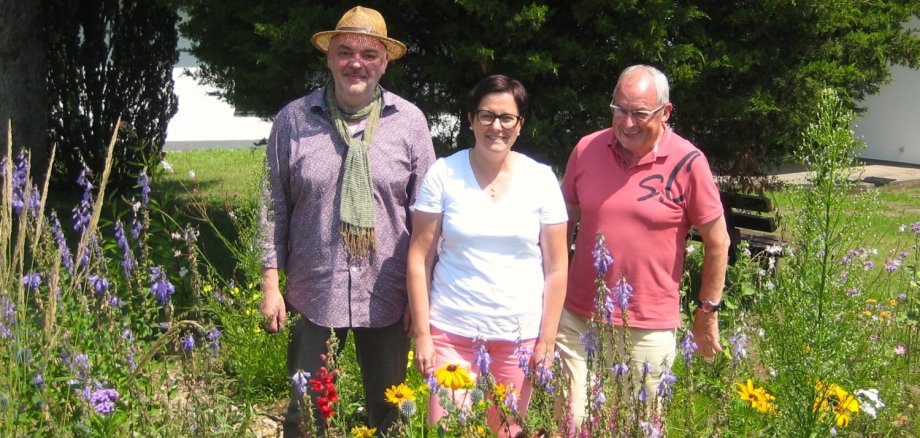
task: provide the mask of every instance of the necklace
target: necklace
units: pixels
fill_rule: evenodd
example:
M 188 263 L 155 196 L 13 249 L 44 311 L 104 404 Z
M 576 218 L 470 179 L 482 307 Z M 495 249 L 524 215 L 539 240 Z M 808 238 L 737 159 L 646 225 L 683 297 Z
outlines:
M 480 179 L 485 180 L 487 179 L 479 164 L 479 159 L 471 148 L 469 155 L 471 166 L 474 176 L 478 183 Z M 495 175 L 489 183 L 485 186 L 484 191 L 487 191 L 493 201 L 496 197 L 496 186 L 505 171 L 500 170 Z

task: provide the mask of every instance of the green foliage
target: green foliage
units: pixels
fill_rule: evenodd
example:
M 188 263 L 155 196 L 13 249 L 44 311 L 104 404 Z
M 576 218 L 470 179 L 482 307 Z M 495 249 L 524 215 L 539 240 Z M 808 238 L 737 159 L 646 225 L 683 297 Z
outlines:
M 390 35 L 408 44 L 408 56 L 390 64 L 382 84 L 420 106 L 436 131 L 439 153 L 472 144 L 466 117 L 465 94 L 486 74 L 504 73 L 521 80 L 530 91 L 533 105 L 516 148 L 561 168 L 578 137 L 611 124 L 607 106 L 619 71 L 634 63 L 658 65 L 670 77 L 676 110 L 671 120 L 676 130 L 700 145 L 720 174 L 752 175 L 788 158 L 800 132 L 813 118 L 814 106 L 825 86 L 836 90 L 849 110 L 889 79 L 890 63 L 920 67 L 920 38 L 900 27 L 920 10 L 916 0 L 860 1 L 793 0 L 685 2 L 666 0 L 648 2 L 585 0 L 567 2 L 478 0 L 366 1 L 385 16 Z M 181 24 L 181 32 L 192 40 L 191 52 L 204 63 L 199 78 L 219 88 L 221 96 L 238 107 L 270 119 L 286 103 L 325 83 L 327 75 L 324 56 L 309 44 L 309 37 L 317 31 L 332 29 L 343 12 L 355 5 L 351 1 L 291 1 L 256 7 L 245 1 L 169 0 L 189 18 Z
M 94 169 L 101 169 L 106 160 L 106 149 L 116 122 L 120 119 L 118 144 L 114 151 L 110 183 L 114 188 L 129 189 L 138 170 L 158 161 L 165 141 L 167 123 L 177 110 L 177 100 L 173 90 L 172 67 L 177 60 L 177 13 L 152 1 L 124 0 L 98 0 L 86 1 L 46 0 L 41 2 L 44 14 L 43 32 L 47 35 L 48 68 L 47 79 L 49 122 L 49 141 L 57 146 L 58 153 L 54 167 L 54 182 L 56 187 L 67 188 L 85 164 Z
M 39 190 L 30 182 L 27 156 L 11 157 L 8 149 L 1 160 L 2 195 L 0 208 L 0 365 L 6 371 L 0 375 L 0 436 L 129 436 L 139 430 L 145 435 L 194 436 L 203 431 L 210 436 L 245 434 L 252 411 L 240 409 L 224 395 L 230 393 L 227 375 L 220 372 L 221 332 L 207 319 L 182 317 L 197 314 L 175 306 L 171 296 L 193 296 L 199 286 L 193 228 L 162 223 L 164 234 L 177 234 L 179 244 L 172 243 L 165 259 L 153 258 L 162 252 L 147 248 L 157 240 L 148 238 L 150 204 L 140 200 L 134 207 L 138 227 L 126 226 L 111 236 L 105 235 L 100 224 L 111 160 L 98 180 L 85 171 L 78 180 L 83 197 L 65 226 L 76 228 L 76 246 L 64 236 L 64 227 L 56 213 L 45 209 L 46 184 Z

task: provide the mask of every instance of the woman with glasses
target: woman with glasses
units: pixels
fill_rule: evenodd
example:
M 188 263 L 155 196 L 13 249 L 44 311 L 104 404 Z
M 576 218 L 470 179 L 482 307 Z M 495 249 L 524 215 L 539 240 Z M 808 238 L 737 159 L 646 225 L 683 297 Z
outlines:
M 558 324 L 564 300 L 567 268 L 566 233 L 567 217 L 557 178 L 549 167 L 511 150 L 525 122 L 529 99 L 521 82 L 497 74 L 484 79 L 469 93 L 467 117 L 475 137 L 475 146 L 438 160 L 427 173 L 414 205 L 412 233 L 408 259 L 408 287 L 416 363 L 421 373 L 428 375 L 444 365 L 456 365 L 471 371 L 474 376 L 490 376 L 492 382 L 514 391 L 503 399 L 517 402 L 507 407 L 524 417 L 532 389 L 524 374 L 547 375 L 542 366 L 551 367 Z M 489 413 L 489 427 L 500 436 L 513 436 L 521 429 L 513 420 L 504 425 L 494 410 Z M 429 424 L 433 424 L 444 414 L 435 392 L 429 401 Z M 457 403 L 462 403 L 469 398 L 458 392 Z

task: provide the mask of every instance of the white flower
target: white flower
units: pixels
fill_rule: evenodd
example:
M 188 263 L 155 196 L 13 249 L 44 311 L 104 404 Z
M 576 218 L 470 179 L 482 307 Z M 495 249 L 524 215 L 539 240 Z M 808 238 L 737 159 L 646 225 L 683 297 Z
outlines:
M 695 252 L 696 250 L 696 246 L 691 244 L 686 246 L 686 254 L 689 255 Z
M 879 397 L 879 393 L 877 389 L 871 389 L 865 390 L 859 389 L 854 392 L 860 403 L 860 410 L 873 418 L 877 418 L 877 411 L 884 407 L 885 405 Z
M 781 254 L 783 250 L 782 246 L 774 244 L 767 247 L 765 250 L 767 253 L 775 255 L 777 254 Z
M 131 205 L 132 208 L 135 214 L 138 212 L 141 207 L 142 203 L 138 201 Z
M 189 178 L 193 180 L 196 179 L 196 175 L 194 171 L 193 170 L 189 170 L 188 174 Z
M 181 251 L 177 250 L 175 250 L 174 253 L 174 257 L 180 257 L 181 255 Z
M 182 239 L 182 235 L 178 232 L 172 232 L 170 235 L 170 237 L 174 240 L 180 240 Z
M 905 232 L 907 228 L 908 227 L 904 224 L 903 224 L 899 226 L 899 232 Z
M 768 260 L 768 268 L 770 271 L 774 271 L 776 266 L 776 258 L 774 257 L 769 257 Z
M 767 281 L 765 284 L 766 289 L 771 291 L 775 289 L 775 286 L 772 281 Z
M 174 170 L 173 169 L 172 165 L 164 159 L 164 160 L 161 161 L 161 165 L 165 171 L 170 172 L 168 173 L 173 173 Z
M 185 267 L 181 267 L 179 272 L 179 276 L 182 277 L 186 276 L 188 272 L 188 269 Z

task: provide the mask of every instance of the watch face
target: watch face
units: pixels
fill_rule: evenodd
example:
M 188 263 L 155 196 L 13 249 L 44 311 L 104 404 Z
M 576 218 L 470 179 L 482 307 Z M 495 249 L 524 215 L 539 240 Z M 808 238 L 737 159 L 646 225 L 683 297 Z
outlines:
M 720 303 L 714 303 L 710 301 L 703 301 L 700 303 L 700 307 L 704 313 L 710 313 L 716 311 L 718 311 L 720 307 Z

